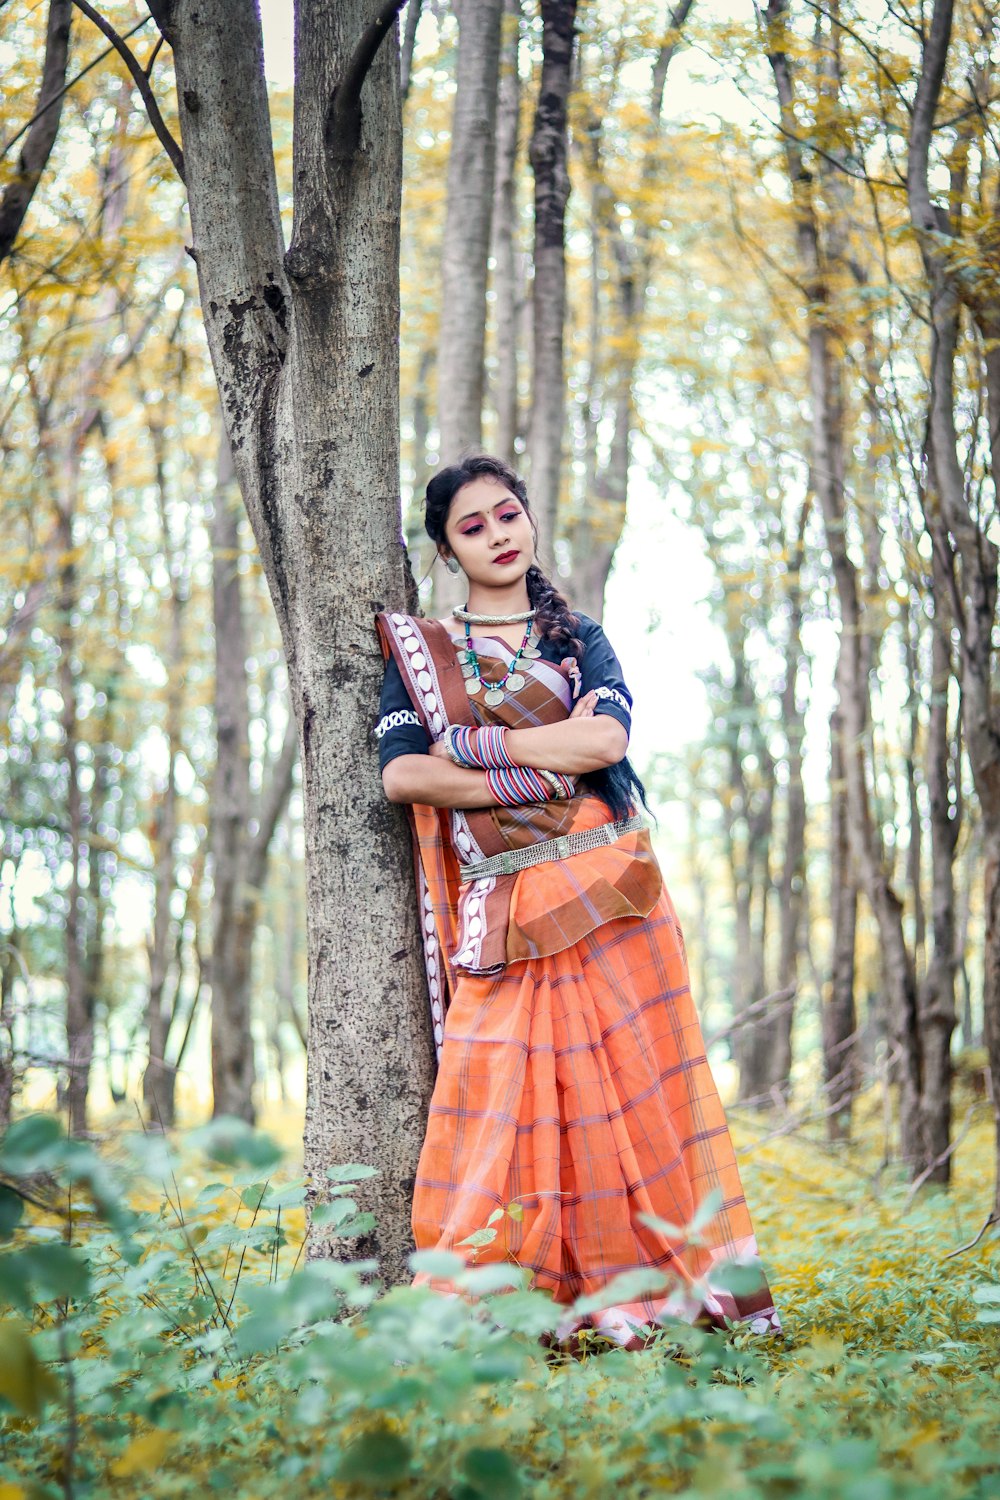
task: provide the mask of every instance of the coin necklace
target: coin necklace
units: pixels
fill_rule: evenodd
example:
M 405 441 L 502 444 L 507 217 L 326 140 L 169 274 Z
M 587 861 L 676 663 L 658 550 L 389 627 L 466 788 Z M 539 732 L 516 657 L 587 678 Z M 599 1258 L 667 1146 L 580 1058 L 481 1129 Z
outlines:
M 507 693 L 518 693 L 525 685 L 526 677 L 516 670 L 522 658 L 530 660 L 540 657 L 541 652 L 529 644 L 532 626 L 529 619 L 522 640 L 506 673 L 500 682 L 486 686 L 484 701 L 487 706 L 496 707 L 503 703 Z M 465 622 L 465 647 L 462 668 L 467 694 L 474 698 L 484 685 L 477 655 L 471 644 L 470 621 Z

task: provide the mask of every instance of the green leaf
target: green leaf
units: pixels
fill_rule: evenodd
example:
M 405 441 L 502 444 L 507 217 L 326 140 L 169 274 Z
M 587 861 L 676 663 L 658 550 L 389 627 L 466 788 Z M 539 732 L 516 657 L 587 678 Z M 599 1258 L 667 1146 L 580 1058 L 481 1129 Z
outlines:
M 352 1182 L 365 1180 L 378 1175 L 378 1168 L 361 1164 L 332 1165 L 326 1169 L 326 1176 L 333 1182 Z
M 279 1145 L 268 1135 L 251 1127 L 247 1122 L 233 1116 L 221 1116 L 190 1132 L 189 1138 L 191 1145 L 201 1150 L 212 1160 L 231 1166 L 243 1166 L 267 1171 L 279 1165 L 283 1154 Z
M 435 1277 L 450 1278 L 466 1269 L 465 1259 L 453 1252 L 434 1250 L 421 1250 L 411 1253 L 408 1259 L 408 1265 L 415 1274 L 420 1273 Z
M 376 1429 L 362 1435 L 346 1449 L 337 1467 L 335 1478 L 367 1486 L 372 1488 L 401 1479 L 409 1471 L 412 1455 L 410 1445 L 396 1434 L 384 1429 Z
M 26 1116 L 14 1122 L 8 1129 L 0 1142 L 0 1169 L 14 1176 L 26 1176 L 49 1169 L 58 1153 L 57 1149 L 66 1143 L 65 1131 L 60 1120 L 55 1116 L 39 1113 Z
M 475 1447 L 467 1451 L 462 1460 L 461 1468 L 466 1479 L 483 1500 L 515 1500 L 524 1492 L 520 1469 L 503 1450 L 496 1448 Z
M 476 1248 L 484 1247 L 492 1243 L 497 1238 L 497 1230 L 492 1228 L 481 1228 L 457 1244 L 466 1245 Z
M 979 1304 L 987 1304 L 1000 1303 L 1000 1284 L 981 1284 L 973 1290 L 973 1300 Z
M 9 1239 L 20 1222 L 23 1216 L 24 1201 L 20 1196 L 7 1186 L 0 1184 L 0 1239 Z
M 765 1283 L 762 1269 L 759 1265 L 736 1262 L 726 1262 L 712 1269 L 708 1279 L 710 1288 L 723 1290 L 739 1297 L 748 1296 L 761 1289 Z
M 454 1277 L 456 1286 L 480 1295 L 487 1293 L 499 1292 L 505 1289 L 524 1290 L 529 1272 L 518 1265 L 511 1263 L 491 1263 L 481 1266 L 470 1267 Z
M 724 1197 L 722 1187 L 716 1187 L 706 1196 L 698 1206 L 694 1215 L 686 1227 L 687 1233 L 692 1236 L 696 1234 L 710 1222 L 721 1209 Z
M 90 1286 L 90 1269 L 82 1253 L 62 1243 L 51 1243 L 28 1248 L 21 1253 L 25 1277 L 32 1287 L 35 1302 L 67 1297 L 76 1298 L 86 1295 Z
M 314 1227 L 334 1227 L 346 1220 L 357 1211 L 357 1205 L 354 1200 L 347 1198 L 335 1198 L 328 1202 L 316 1205 L 312 1211 L 311 1222 Z
M 362 1212 L 340 1223 L 335 1229 L 335 1233 L 341 1237 L 356 1237 L 371 1233 L 377 1227 L 377 1221 L 375 1215 L 369 1212 Z

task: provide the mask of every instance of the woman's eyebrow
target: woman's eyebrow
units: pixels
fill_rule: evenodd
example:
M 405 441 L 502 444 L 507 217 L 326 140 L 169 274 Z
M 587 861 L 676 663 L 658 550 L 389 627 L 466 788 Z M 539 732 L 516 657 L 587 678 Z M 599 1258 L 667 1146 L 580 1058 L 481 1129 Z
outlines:
M 495 510 L 503 505 L 513 503 L 519 503 L 515 497 L 508 495 L 500 500 L 490 509 Z M 476 511 L 467 514 L 459 519 L 458 524 L 463 524 L 465 521 L 485 513 L 482 511 Z

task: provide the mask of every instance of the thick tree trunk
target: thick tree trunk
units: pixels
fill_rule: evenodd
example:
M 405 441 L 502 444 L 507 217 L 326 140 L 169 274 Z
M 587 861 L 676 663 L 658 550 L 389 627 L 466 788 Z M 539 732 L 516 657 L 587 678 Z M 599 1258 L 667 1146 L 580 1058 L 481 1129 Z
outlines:
M 259 25 L 240 0 L 219 0 L 208 13 L 199 0 L 152 1 L 173 47 L 188 189 L 205 324 L 239 479 L 281 627 L 300 740 L 305 824 L 310 1041 L 304 1165 L 317 1194 L 331 1162 L 370 1162 L 380 1172 L 367 1196 L 378 1212 L 376 1233 L 350 1245 L 350 1254 L 377 1254 L 389 1282 L 407 1279 L 412 1186 L 433 1076 L 433 1050 L 408 834 L 402 812 L 385 802 L 370 736 L 384 669 L 372 622 L 377 609 L 413 607 L 412 583 L 401 542 L 398 482 L 398 284 L 401 130 L 394 9 L 365 0 L 311 0 L 296 7 L 293 240 L 284 255 L 272 157 Z M 320 1232 L 311 1231 L 310 1254 L 332 1248 Z
M 437 367 L 439 447 L 441 463 L 454 463 L 466 447 L 481 448 L 486 316 L 486 296 L 493 202 L 501 23 L 505 0 L 462 0 L 457 9 L 459 33 L 442 255 L 442 293 Z
M 532 308 L 533 328 L 532 408 L 527 441 L 528 481 L 543 546 L 550 554 L 556 538 L 565 418 L 564 333 L 566 306 L 565 217 L 570 188 L 568 161 L 568 105 L 573 69 L 577 0 L 540 0 L 543 59 L 529 153 L 534 176 L 534 232 Z

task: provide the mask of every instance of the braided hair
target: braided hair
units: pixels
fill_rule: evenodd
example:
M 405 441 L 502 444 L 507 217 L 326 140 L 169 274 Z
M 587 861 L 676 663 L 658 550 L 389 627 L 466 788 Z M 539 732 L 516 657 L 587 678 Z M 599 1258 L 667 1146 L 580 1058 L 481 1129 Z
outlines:
M 432 541 L 440 547 L 447 546 L 445 528 L 452 501 L 462 487 L 478 478 L 487 478 L 507 487 L 517 498 L 527 514 L 537 541 L 537 527 L 529 504 L 525 482 L 512 467 L 500 458 L 486 454 L 472 454 L 434 474 L 427 484 L 425 498 L 425 530 Z M 581 661 L 586 648 L 577 634 L 580 622 L 565 598 L 537 564 L 532 564 L 525 577 L 529 603 L 535 611 L 534 626 L 540 637 L 550 640 L 568 656 Z M 633 812 L 637 797 L 648 808 L 644 785 L 626 756 L 616 764 L 587 773 L 578 779 L 603 799 L 617 820 Z

